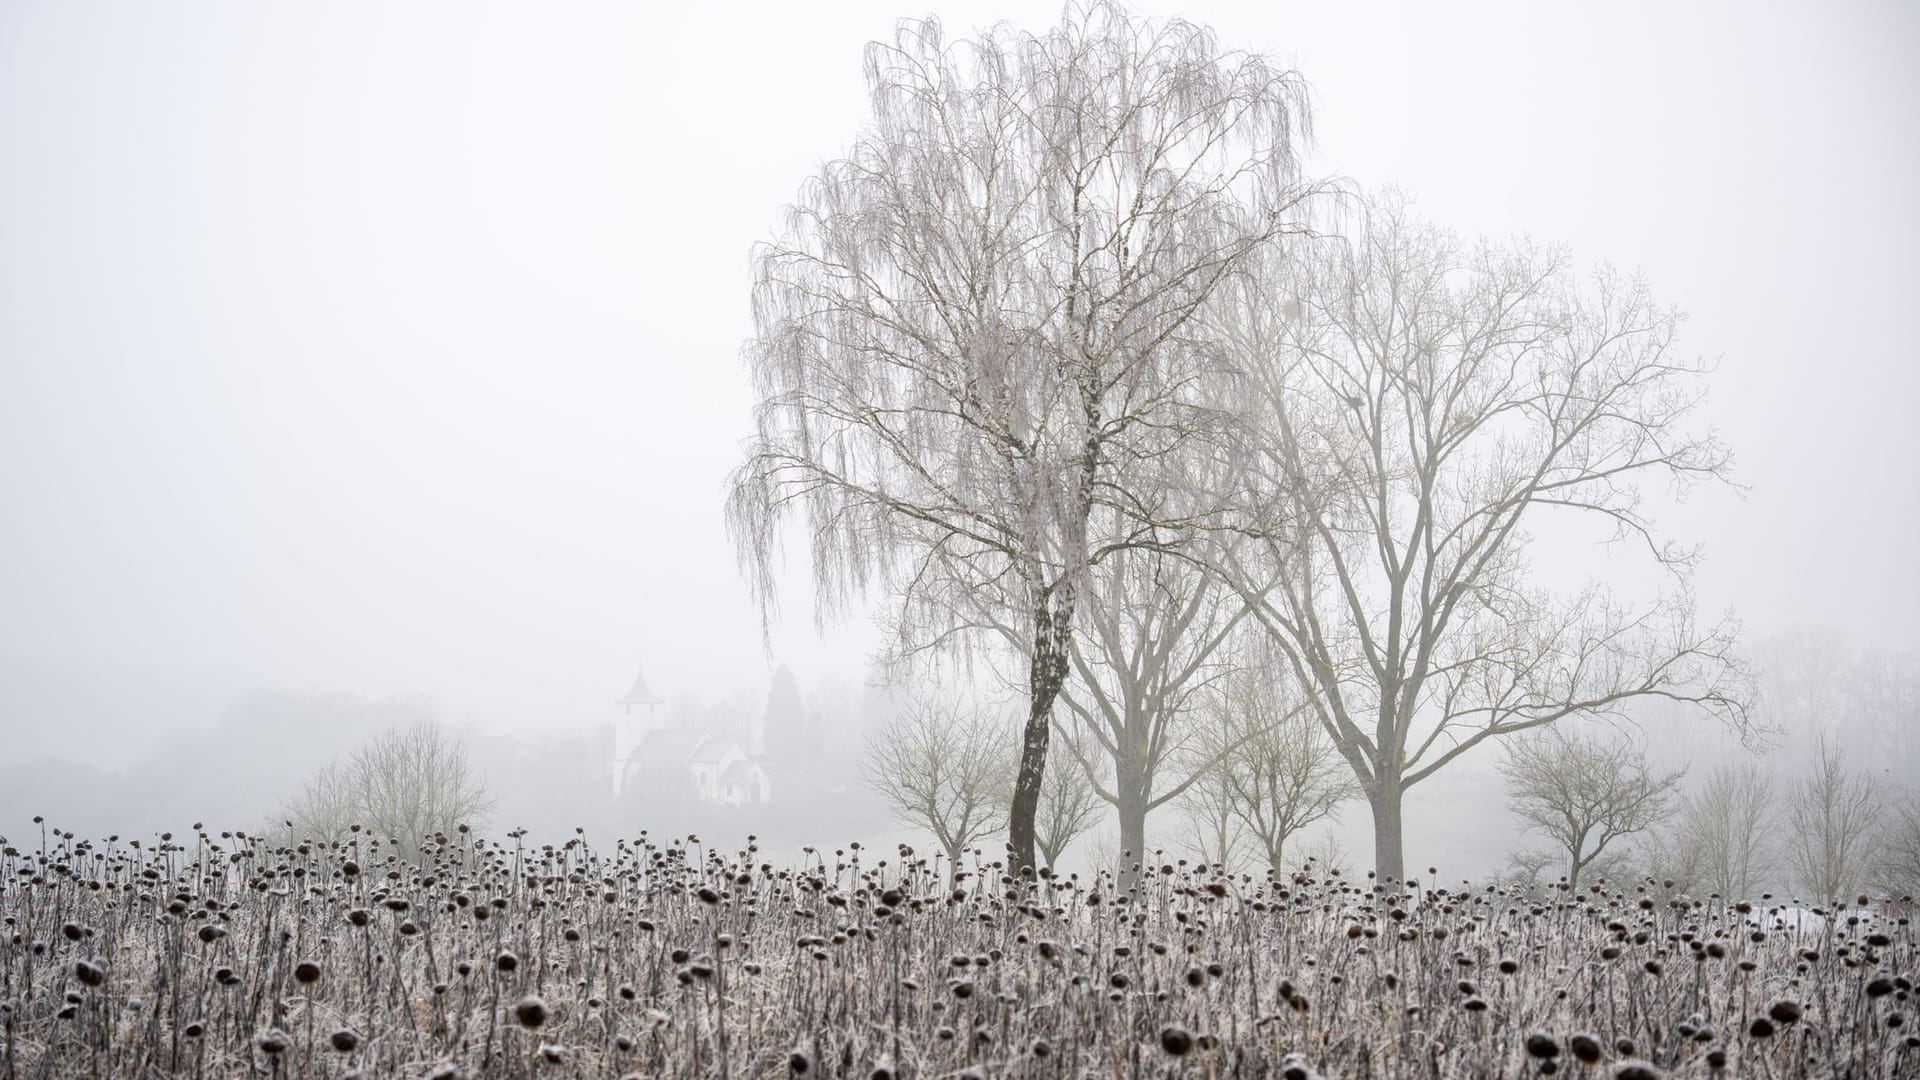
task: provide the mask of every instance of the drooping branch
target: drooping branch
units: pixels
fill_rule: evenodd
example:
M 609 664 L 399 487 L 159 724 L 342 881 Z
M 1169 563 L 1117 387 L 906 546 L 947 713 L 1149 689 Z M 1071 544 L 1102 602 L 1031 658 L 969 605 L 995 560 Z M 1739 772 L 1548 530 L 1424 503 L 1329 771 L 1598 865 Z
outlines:
M 909 22 L 866 57 L 874 121 L 851 149 L 804 185 L 779 238 L 756 251 L 749 364 L 758 401 L 755 433 L 730 484 L 726 518 L 745 576 L 766 619 L 773 616 L 781 540 L 790 517 L 803 521 L 820 619 L 877 593 L 889 599 L 902 635 L 921 641 L 952 639 L 945 594 L 989 585 L 1028 665 L 1029 718 L 1010 832 L 1019 858 L 1028 859 L 1054 699 L 1065 682 L 1080 600 L 1105 561 L 1129 550 L 1174 550 L 1214 511 L 1175 481 L 1223 423 L 1206 392 L 1222 356 L 1202 330 L 1212 301 L 1263 248 L 1298 231 L 1310 190 L 1295 178 L 1296 150 L 1306 131 L 1305 93 L 1298 77 L 1261 57 L 1223 51 L 1207 30 L 1179 20 L 1145 21 L 1103 1 L 1070 9 L 1061 25 L 1037 36 L 1001 26 L 967 42 L 949 42 L 937 20 Z

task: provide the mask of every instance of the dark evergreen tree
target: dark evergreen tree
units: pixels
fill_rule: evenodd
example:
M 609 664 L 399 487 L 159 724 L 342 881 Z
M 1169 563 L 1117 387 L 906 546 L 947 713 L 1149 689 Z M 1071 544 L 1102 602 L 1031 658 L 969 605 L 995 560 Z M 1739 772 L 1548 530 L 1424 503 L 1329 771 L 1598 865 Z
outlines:
M 802 760 L 807 756 L 809 744 L 808 717 L 796 679 L 787 665 L 782 664 L 772 677 L 762 729 L 766 755 L 777 760 Z

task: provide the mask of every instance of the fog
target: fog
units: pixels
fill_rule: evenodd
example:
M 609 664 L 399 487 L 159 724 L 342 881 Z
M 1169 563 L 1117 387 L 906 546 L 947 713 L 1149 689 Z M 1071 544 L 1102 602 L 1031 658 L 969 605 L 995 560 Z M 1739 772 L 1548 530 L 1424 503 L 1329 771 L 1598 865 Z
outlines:
M 827 5 L 192 4 L 0 5 L 0 770 L 0 833 L 28 831 L 31 814 L 98 832 L 266 822 L 315 769 L 379 729 L 390 711 L 422 710 L 466 733 L 501 806 L 495 827 L 634 829 L 616 808 L 567 806 L 568 785 L 528 761 L 595 757 L 638 670 L 670 711 L 759 742 L 775 670 L 789 667 L 833 779 L 807 811 L 724 816 L 716 827 L 823 844 L 902 837 L 850 765 L 886 702 L 866 685 L 880 634 L 864 613 L 816 628 L 805 542 L 792 541 L 767 635 L 722 521 L 726 482 L 754 428 L 748 370 L 750 248 L 773 235 L 803 180 L 846 148 L 870 117 L 861 49 L 922 9 L 862 1 Z M 1687 312 L 1678 351 L 1718 363 L 1700 419 L 1733 449 L 1735 488 L 1708 485 L 1678 504 L 1651 492 L 1663 534 L 1701 545 L 1699 611 L 1738 615 L 1746 648 L 1819 633 L 1892 658 L 1920 651 L 1916 558 L 1920 305 L 1920 10 L 1893 2 L 1828 4 L 1382 5 L 1198 2 L 1139 6 L 1213 26 L 1224 45 L 1270 53 L 1303 72 L 1316 106 L 1309 174 L 1401 188 L 1425 216 L 1470 236 L 1530 236 L 1646 276 L 1657 296 Z M 1416 823 L 1408 858 L 1469 874 L 1497 869 L 1518 831 L 1485 781 L 1499 753 L 1487 748 L 1418 796 L 1491 830 L 1464 840 Z M 956 37 L 1003 19 L 1039 30 L 1058 8 L 954 1 L 934 9 Z M 1654 729 L 1657 755 L 1698 766 L 1732 745 L 1719 731 L 1684 718 Z M 1540 556 L 1550 587 L 1614 575 L 1616 547 Z M 1365 852 L 1367 807 L 1352 803 L 1340 823 L 1349 851 Z M 1181 830 L 1170 808 L 1148 823 L 1152 842 L 1173 843 Z

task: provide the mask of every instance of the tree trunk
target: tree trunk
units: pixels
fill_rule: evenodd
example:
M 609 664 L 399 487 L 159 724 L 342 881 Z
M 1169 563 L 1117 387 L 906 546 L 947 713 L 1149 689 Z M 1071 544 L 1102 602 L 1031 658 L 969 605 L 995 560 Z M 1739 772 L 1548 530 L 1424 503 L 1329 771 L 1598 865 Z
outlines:
M 1378 879 L 1382 881 L 1389 879 L 1404 880 L 1402 820 L 1402 805 L 1403 787 L 1400 776 L 1382 773 L 1368 791 L 1369 800 L 1374 824 L 1375 857 L 1374 868 Z
M 946 848 L 949 866 L 947 882 L 947 887 L 950 891 L 958 886 L 958 875 L 962 868 L 962 859 L 964 855 L 964 847 L 960 845 L 953 845 Z
M 1009 817 L 1010 872 L 1016 875 L 1035 864 L 1035 820 L 1050 736 L 1052 695 L 1044 695 L 1039 691 L 1040 679 L 1033 679 L 1034 690 L 1031 696 L 1029 714 L 1023 736 L 1021 757 Z
M 1148 798 L 1139 778 L 1123 774 L 1117 778 L 1117 809 L 1120 826 L 1120 865 L 1117 869 L 1119 887 L 1123 890 L 1131 888 L 1139 882 L 1140 870 L 1146 863 L 1145 842 L 1145 822 Z
M 1036 837 L 1036 843 L 1043 867 L 1050 869 L 1057 865 L 1061 848 L 1049 844 L 1044 838 Z
M 1073 610 L 1073 591 L 1068 587 L 1061 589 L 1056 602 L 1054 589 L 1042 590 L 1035 607 L 1029 678 L 1029 712 L 1022 742 L 1021 756 L 1009 813 L 1010 872 L 1017 877 L 1025 870 L 1035 867 L 1035 825 L 1050 736 L 1052 709 L 1065 680 L 1068 668 Z

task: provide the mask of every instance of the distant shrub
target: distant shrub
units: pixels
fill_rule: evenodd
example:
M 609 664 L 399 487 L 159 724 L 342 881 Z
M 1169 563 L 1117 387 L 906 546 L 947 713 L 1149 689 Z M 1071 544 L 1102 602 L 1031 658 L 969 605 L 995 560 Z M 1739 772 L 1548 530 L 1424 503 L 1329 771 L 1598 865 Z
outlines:
M 324 766 L 285 807 L 285 841 L 311 840 L 331 844 L 343 842 L 359 830 L 401 842 L 401 850 L 417 852 L 431 836 L 483 825 L 493 806 L 484 779 L 470 766 L 462 740 L 431 720 L 420 720 L 407 727 L 390 729 L 354 750 L 348 758 Z

